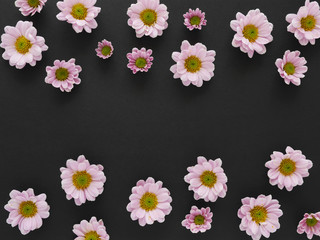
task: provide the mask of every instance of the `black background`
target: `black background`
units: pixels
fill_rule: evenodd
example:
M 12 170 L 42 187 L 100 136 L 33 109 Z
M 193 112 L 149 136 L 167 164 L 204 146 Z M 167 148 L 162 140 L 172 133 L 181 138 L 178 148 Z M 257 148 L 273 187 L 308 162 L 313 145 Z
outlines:
M 320 109 L 319 55 L 320 39 L 315 45 L 301 46 L 292 34 L 285 30 L 288 24 L 285 20 L 286 13 L 296 13 L 299 7 L 305 3 L 301 0 L 192 0 L 163 0 L 169 11 L 169 27 L 161 37 L 136 39 L 134 30 L 127 25 L 127 9 L 133 1 L 125 0 L 101 0 L 95 5 L 103 9 L 97 18 L 99 26 L 90 34 L 84 33 L 76 34 L 70 24 L 56 20 L 57 9 L 55 0 L 49 0 L 41 13 L 31 17 L 22 16 L 12 1 L 1 0 L 0 30 L 7 25 L 14 26 L 19 19 L 33 21 L 39 35 L 45 37 L 49 50 L 43 53 L 43 60 L 34 67 L 28 66 L 21 70 L 10 67 L 8 61 L 0 59 L 0 156 L 1 160 L 0 177 L 0 206 L 6 205 L 11 189 L 24 190 L 32 186 L 37 194 L 46 193 L 51 207 L 50 215 L 41 228 L 25 236 L 21 235 L 18 229 L 6 224 L 7 212 L 1 207 L 0 214 L 0 236 L 10 239 L 41 240 L 72 239 L 76 237 L 72 232 L 73 225 L 92 216 L 103 219 L 111 238 L 116 240 L 135 239 L 171 240 L 184 239 L 252 239 L 239 230 L 240 219 L 236 216 L 243 197 L 256 197 L 260 194 L 271 194 L 279 200 L 284 214 L 280 219 L 281 227 L 270 239 L 306 239 L 306 235 L 298 235 L 295 228 L 305 212 L 317 212 L 319 208 L 319 147 Z M 89 202 L 79 207 L 65 198 L 65 192 L 61 189 L 60 168 L 70 158 L 75 159 L 83 153 L 91 163 L 104 165 L 107 178 L 104 191 L 95 202 Z M 132 221 L 126 207 L 131 190 L 138 180 L 150 176 L 162 181 L 171 192 L 173 210 L 163 224 L 156 223 L 151 226 L 140 227 L 137 221 Z M 186 38 L 193 44 L 200 42 L 217 52 L 215 76 L 200 88 L 183 86 L 180 80 L 175 80 L 169 69 L 174 63 L 170 56 L 173 51 L 179 51 L 181 43 Z M 253 59 L 230 45 L 234 34 L 229 25 L 238 11 L 245 13 L 258 7 L 274 25 L 274 41 L 267 45 L 267 53 L 263 55 L 254 54 Z M 220 157 L 229 180 L 227 197 L 208 204 L 202 200 L 195 201 L 183 178 L 187 173 L 186 168 L 195 164 L 198 155 L 213 159 Z M 265 164 L 273 150 L 284 151 L 287 145 L 300 150 L 315 164 L 302 187 L 295 187 L 291 193 L 269 185 Z M 79 74 L 82 82 L 69 93 L 63 93 L 44 82 L 46 65 L 52 66 L 55 59 L 68 60 L 74 57 L 84 70 Z M 300 87 L 286 85 L 278 73 L 274 63 L 287 50 L 300 50 L 308 62 L 309 69 Z M 180 225 L 193 204 L 202 207 L 210 206 L 214 213 L 212 229 L 203 234 L 195 235 Z M 133 75 L 127 67 L 126 53 L 134 47 L 144 47 L 153 49 L 154 63 L 149 72 Z M 198 7 L 206 12 L 207 24 L 202 30 L 189 32 L 183 24 L 183 14 L 190 8 Z M 105 38 L 111 41 L 115 48 L 114 56 L 104 61 L 94 55 L 97 42 Z

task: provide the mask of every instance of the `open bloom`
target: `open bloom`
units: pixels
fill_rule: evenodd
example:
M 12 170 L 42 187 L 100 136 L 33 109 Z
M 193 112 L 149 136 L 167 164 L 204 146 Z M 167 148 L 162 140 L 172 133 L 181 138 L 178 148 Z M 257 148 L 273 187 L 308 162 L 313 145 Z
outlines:
M 129 62 L 127 66 L 127 67 L 132 70 L 135 75 L 138 71 L 143 72 L 148 72 L 148 71 L 151 67 L 153 63 L 152 64 L 153 59 L 152 54 L 152 50 L 150 49 L 146 50 L 146 48 L 141 48 L 140 50 L 136 48 L 132 48 L 132 53 L 128 53 L 127 56 Z
M 186 227 L 188 230 L 189 228 L 192 233 L 198 233 L 200 230 L 201 234 L 207 230 L 211 229 L 212 216 L 213 216 L 212 212 L 211 212 L 209 207 L 200 209 L 193 205 L 190 211 L 190 214 L 187 214 L 185 219 L 182 222 L 182 226 Z
M 49 210 L 50 208 L 46 201 L 46 194 L 34 195 L 34 189 L 30 188 L 28 190 L 20 192 L 21 191 L 13 190 L 9 194 L 11 198 L 4 208 L 9 212 L 9 216 L 7 220 L 7 223 L 14 227 L 18 225 L 18 227 L 22 234 L 25 235 L 34 230 L 39 229 L 42 225 L 42 219 L 45 219 L 49 217 Z
M 294 33 L 294 35 L 298 40 L 301 45 L 306 45 L 310 42 L 314 46 L 316 39 L 320 38 L 320 12 L 319 5 L 317 1 L 312 1 L 306 0 L 304 6 L 300 7 L 297 14 L 289 14 L 286 16 L 286 20 L 289 24 L 287 28 L 288 32 Z
M 78 237 L 74 239 L 76 240 L 109 240 L 110 238 L 106 231 L 106 227 L 104 225 L 103 220 L 101 220 L 97 221 L 96 217 L 92 217 L 89 222 L 85 220 L 81 220 L 80 224 L 75 224 L 73 227 L 73 231 L 77 236 Z
M 103 170 L 103 166 L 101 165 L 90 164 L 88 160 L 82 154 L 76 161 L 72 159 L 67 160 L 67 168 L 62 167 L 60 168 L 62 181 L 61 184 L 63 189 L 65 190 L 67 199 L 69 200 L 73 198 L 76 205 L 80 205 L 86 202 L 86 200 L 91 201 L 95 201 L 96 197 L 102 193 L 104 189 L 104 184 L 106 180 Z
M 172 209 L 171 205 L 172 199 L 170 193 L 168 189 L 162 187 L 163 183 L 160 181 L 155 182 L 155 180 L 150 176 L 146 181 L 142 180 L 138 181 L 136 186 L 132 188 L 132 193 L 129 198 L 130 202 L 127 206 L 127 211 L 131 212 L 131 220 L 138 220 L 140 226 L 144 226 L 147 224 L 152 224 L 156 221 L 161 223 L 165 221 L 165 215 L 169 215 Z
M 114 49 L 111 42 L 108 41 L 104 39 L 103 41 L 102 39 L 102 41 L 98 43 L 98 47 L 99 48 L 95 49 L 97 53 L 97 56 L 101 58 L 106 59 L 112 56 Z
M 184 24 L 190 31 L 194 29 L 198 29 L 201 30 L 202 28 L 202 26 L 206 26 L 207 21 L 205 18 L 205 12 L 203 12 L 198 8 L 195 10 L 189 9 L 189 11 L 183 15 L 184 17 Z
M 73 58 L 68 61 L 62 60 L 63 61 L 57 60 L 54 61 L 54 66 L 50 67 L 51 66 L 47 66 L 46 69 L 47 75 L 45 79 L 45 82 L 49 84 L 53 84 L 51 85 L 56 88 L 60 88 L 60 89 L 63 93 L 64 91 L 69 92 L 73 89 L 73 85 L 76 84 L 76 85 L 80 84 L 81 80 L 79 77 L 79 73 L 83 70 L 80 66 L 75 64 L 75 59 Z
M 205 157 L 199 156 L 197 159 L 198 164 L 194 165 L 196 166 L 188 167 L 187 169 L 189 173 L 184 177 L 185 182 L 190 184 L 188 189 L 191 191 L 194 191 L 194 197 L 196 200 L 203 199 L 207 202 L 209 201 L 214 202 L 216 201 L 218 197 L 224 198 L 226 196 L 227 188 L 227 178 L 222 167 L 222 162 L 220 158 L 213 160 L 209 159 L 208 161 Z
M 154 38 L 163 34 L 163 30 L 165 30 L 168 26 L 167 20 L 169 15 L 166 5 L 160 4 L 159 0 L 137 0 L 137 4 L 133 4 L 128 8 L 127 15 L 129 16 L 128 25 L 135 29 L 137 38 L 140 38 L 145 35 Z
M 47 0 L 16 0 L 15 2 L 15 6 L 19 8 L 19 11 L 23 14 L 21 15 L 27 16 L 31 14 L 32 17 L 36 12 L 40 13 Z
M 291 82 L 297 86 L 301 85 L 301 78 L 305 77 L 304 73 L 306 73 L 308 69 L 305 65 L 307 62 L 304 57 L 300 57 L 300 51 L 294 51 L 292 52 L 288 50 L 284 53 L 283 59 L 278 58 L 275 63 L 278 68 L 278 71 L 281 77 L 284 79 L 285 83 L 289 85 Z
M 42 51 L 48 50 L 48 46 L 45 44 L 45 40 L 42 36 L 37 36 L 37 31 L 32 22 L 28 21 L 18 21 L 15 27 L 9 26 L 4 27 L 5 33 L 1 35 L 1 42 L 0 47 L 4 48 L 5 52 L 1 55 L 5 60 L 9 60 L 9 64 L 16 67 L 18 69 L 22 69 L 28 63 L 32 66 L 36 66 L 36 61 L 40 61 L 42 58 Z
M 183 40 L 181 47 L 181 52 L 172 52 L 172 59 L 177 63 L 171 66 L 170 70 L 174 75 L 174 79 L 180 78 L 184 86 L 188 86 L 192 84 L 200 88 L 203 84 L 203 81 L 208 81 L 214 76 L 214 72 L 215 66 L 213 63 L 215 60 L 216 51 L 212 50 L 207 50 L 206 46 L 201 43 L 198 43 L 192 46 L 187 40 Z
M 282 189 L 285 187 L 290 192 L 295 186 L 303 184 L 303 177 L 310 176 L 308 171 L 313 165 L 312 161 L 309 160 L 304 156 L 300 150 L 295 150 L 288 146 L 285 154 L 275 151 L 271 155 L 271 160 L 265 163 L 265 167 L 269 168 L 268 173 L 269 181 L 271 185 L 278 185 L 279 188 Z
M 303 218 L 299 223 L 297 228 L 297 232 L 300 234 L 306 233 L 308 239 L 312 239 L 313 237 L 313 235 L 320 236 L 320 212 L 316 212 L 318 213 L 310 213 L 312 214 L 305 213 Z
M 83 31 L 83 28 L 86 32 L 91 33 L 93 29 L 97 28 L 98 25 L 95 19 L 102 9 L 94 6 L 97 0 L 65 0 L 57 2 L 57 6 L 61 12 L 57 15 L 57 19 L 61 21 L 66 21 L 71 24 L 75 32 L 79 33 Z
M 248 12 L 246 16 L 239 12 L 236 15 L 236 20 L 232 20 L 230 23 L 231 28 L 236 32 L 233 39 L 232 44 L 233 47 L 239 47 L 242 52 L 247 53 L 250 58 L 252 58 L 255 51 L 260 54 L 264 54 L 266 51 L 265 43 L 266 44 L 270 43 L 273 39 L 271 33 L 273 29 L 273 24 L 269 22 L 265 14 L 261 13 L 259 9 L 255 9 Z
M 267 238 L 269 238 L 270 234 L 275 232 L 276 230 L 280 228 L 279 218 L 284 214 L 280 208 L 278 200 L 272 199 L 271 195 L 266 196 L 264 195 L 259 195 L 258 198 L 254 198 L 246 197 L 241 200 L 243 205 L 241 207 L 238 211 L 238 216 L 241 220 L 240 229 L 242 231 L 246 231 L 247 234 L 252 237 L 253 240 L 259 240 L 262 235 Z

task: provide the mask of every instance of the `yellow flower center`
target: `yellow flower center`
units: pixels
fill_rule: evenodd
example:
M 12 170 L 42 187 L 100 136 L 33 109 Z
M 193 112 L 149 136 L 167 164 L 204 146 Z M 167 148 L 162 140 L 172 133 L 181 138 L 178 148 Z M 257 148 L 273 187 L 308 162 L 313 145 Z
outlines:
M 85 239 L 86 240 L 100 240 L 100 236 L 98 235 L 96 231 L 91 231 L 87 233 L 86 233 L 84 237 Z
M 311 15 L 306 16 L 308 17 L 302 18 L 301 19 L 300 24 L 301 22 L 301 27 L 306 31 L 310 31 L 314 29 L 316 25 L 316 19 Z
M 87 9 L 83 4 L 79 3 L 78 3 L 74 5 L 73 5 L 72 9 L 71 14 L 74 18 L 80 20 L 84 20 L 86 18 L 87 14 Z
M 147 192 L 141 197 L 140 202 L 140 207 L 146 211 L 151 211 L 155 209 L 156 209 L 157 205 L 158 205 L 158 201 L 157 196 L 153 193 Z
M 25 54 L 29 52 L 29 50 L 32 46 L 31 42 L 26 37 L 22 36 L 21 36 L 17 38 L 15 43 L 15 47 L 17 51 L 18 52 L 22 54 Z
M 64 81 L 68 78 L 69 74 L 69 71 L 65 68 L 60 67 L 60 68 L 57 69 L 55 73 L 56 79 L 60 81 Z
M 217 178 L 216 174 L 211 171 L 204 171 L 200 177 L 200 179 L 202 183 L 202 185 L 206 186 L 207 187 L 211 188 L 215 185 L 217 181 Z
M 40 5 L 40 1 L 38 0 L 28 0 L 28 4 L 30 7 L 35 8 L 39 6 Z
M 101 52 L 104 56 L 108 56 L 111 52 L 111 47 L 106 45 L 106 46 L 103 47 L 101 51 Z
M 307 226 L 311 227 L 315 226 L 318 222 L 318 220 L 313 217 L 310 219 L 306 219 L 306 222 Z
M 82 190 L 88 188 L 92 181 L 92 176 L 86 171 L 78 171 L 74 173 L 72 179 L 73 179 L 73 183 L 75 187 L 79 190 Z
M 155 22 L 156 24 L 157 18 L 157 14 L 154 10 L 150 9 L 147 9 L 143 10 L 140 14 L 140 18 L 144 24 L 148 26 L 152 26 Z
M 249 24 L 244 27 L 242 32 L 244 37 L 250 41 L 248 42 L 255 42 L 258 37 L 259 30 L 258 29 L 255 25 L 251 24 Z
M 252 218 L 252 220 L 258 224 L 262 223 L 260 222 L 265 222 L 268 216 L 268 214 L 266 208 L 262 206 L 255 206 L 254 208 L 250 210 L 250 214 Z
M 201 68 L 202 64 L 201 60 L 197 57 L 193 55 L 191 56 L 186 59 L 185 60 L 185 65 L 184 63 L 185 69 L 189 72 L 194 73 L 199 71 Z
M 36 215 L 38 211 L 37 208 L 36 204 L 34 202 L 30 201 L 23 201 L 25 202 L 21 202 L 19 207 L 19 211 L 22 216 L 26 218 L 30 218 Z
M 197 215 L 196 217 L 195 215 L 194 222 L 196 225 L 203 225 L 205 221 L 205 220 L 204 216 L 200 215 Z
M 280 162 L 279 171 L 280 173 L 285 176 L 288 176 L 294 173 L 296 169 L 296 166 L 295 162 L 288 158 L 289 159 L 283 159 L 281 163 Z
M 295 67 L 293 63 L 289 62 L 287 62 L 284 66 L 283 68 L 285 72 L 289 75 L 291 75 L 295 73 Z

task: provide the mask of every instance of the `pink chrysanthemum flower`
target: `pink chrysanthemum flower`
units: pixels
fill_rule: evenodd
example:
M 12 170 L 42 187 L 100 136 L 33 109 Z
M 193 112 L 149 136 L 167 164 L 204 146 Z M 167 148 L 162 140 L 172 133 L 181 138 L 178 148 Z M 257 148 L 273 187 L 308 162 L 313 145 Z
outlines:
M 177 63 L 171 66 L 170 70 L 174 75 L 174 79 L 180 78 L 184 86 L 188 86 L 192 84 L 200 88 L 203 84 L 203 81 L 208 81 L 214 76 L 214 72 L 215 66 L 213 63 L 215 60 L 216 51 L 212 50 L 208 51 L 205 45 L 199 43 L 192 45 L 186 40 L 184 40 L 181 45 L 181 52 L 172 52 L 172 59 Z
M 247 53 L 250 58 L 252 58 L 255 51 L 260 54 L 264 54 L 266 51 L 265 43 L 266 44 L 270 43 L 273 39 L 271 33 L 273 29 L 273 24 L 269 22 L 265 14 L 261 13 L 259 9 L 254 10 L 250 10 L 246 16 L 239 12 L 236 15 L 236 20 L 232 20 L 230 23 L 231 28 L 236 32 L 233 39 L 232 44 L 233 47 L 240 47 L 241 52 Z
M 16 0 L 15 2 L 15 6 L 19 8 L 19 11 L 23 14 L 21 15 L 27 16 L 31 14 L 32 17 L 36 12 L 40 13 L 47 0 Z
M 270 169 L 268 171 L 268 176 L 270 180 L 270 185 L 278 185 L 279 188 L 282 189 L 285 187 L 290 192 L 295 186 L 303 184 L 303 177 L 310 176 L 308 171 L 313 165 L 312 161 L 308 160 L 302 153 L 300 150 L 295 150 L 288 146 L 286 149 L 286 155 L 280 152 L 274 151 L 271 155 L 271 161 L 266 162 L 265 166 Z
M 168 26 L 167 20 L 169 15 L 166 5 L 160 4 L 159 0 L 137 0 L 137 4 L 133 4 L 128 8 L 127 15 L 129 16 L 128 25 L 135 29 L 137 38 L 140 38 L 145 35 L 154 38 L 163 34 L 163 30 L 165 30 Z
M 213 160 L 209 159 L 208 161 L 205 157 L 199 156 L 197 159 L 198 164 L 194 165 L 196 166 L 188 167 L 187 169 L 189 173 L 184 177 L 185 182 L 190 184 L 188 189 L 191 191 L 194 191 L 194 197 L 196 200 L 203 199 L 207 202 L 209 201 L 214 202 L 216 201 L 218 197 L 224 198 L 226 196 L 227 188 L 227 178 L 222 167 L 222 162 L 220 158 Z
M 103 171 L 103 166 L 99 164 L 97 165 L 88 163 L 90 162 L 82 155 L 78 157 L 77 161 L 70 159 L 66 161 L 67 168 L 62 167 L 60 168 L 62 181 L 61 184 L 63 189 L 65 190 L 67 199 L 69 200 L 73 198 L 76 205 L 80 206 L 82 204 L 86 202 L 86 200 L 91 201 L 95 201 L 96 197 L 102 193 L 104 189 L 104 184 L 106 180 L 105 175 Z
M 298 40 L 300 44 L 304 46 L 310 42 L 314 46 L 316 39 L 320 38 L 320 12 L 319 5 L 317 1 L 313 1 L 305 0 L 305 6 L 300 7 L 297 14 L 289 14 L 286 16 L 286 20 L 289 24 L 287 28 L 288 32 L 294 33 L 294 35 Z
M 77 236 L 78 237 L 74 239 L 76 240 L 109 240 L 110 238 L 106 231 L 106 227 L 104 225 L 103 220 L 101 220 L 97 221 L 96 217 L 92 217 L 89 222 L 85 220 L 81 220 L 80 224 L 75 224 L 73 227 L 73 231 Z
M 61 12 L 57 15 L 57 19 L 61 21 L 66 21 L 71 24 L 76 33 L 79 33 L 83 31 L 83 29 L 90 34 L 92 31 L 92 29 L 96 29 L 98 25 L 95 19 L 102 9 L 94 6 L 97 0 L 66 0 L 57 2 L 57 6 Z
M 171 205 L 172 199 L 170 193 L 168 189 L 162 187 L 163 183 L 160 181 L 155 182 L 155 180 L 150 176 L 146 181 L 142 180 L 138 181 L 136 186 L 132 188 L 132 193 L 129 198 L 130 202 L 127 206 L 127 211 L 131 213 L 131 218 L 133 221 L 138 220 L 140 226 L 144 226 L 147 224 L 152 224 L 156 221 L 161 223 L 165 221 L 165 215 L 169 215 L 172 209 Z
M 320 212 L 316 212 L 318 213 L 312 213 L 310 214 L 306 213 L 304 214 L 304 218 L 300 221 L 297 228 L 297 232 L 300 234 L 306 233 L 308 239 L 312 239 L 313 237 L 313 235 L 320 236 Z
M 241 207 L 238 211 L 238 216 L 241 220 L 240 229 L 242 231 L 246 231 L 247 234 L 252 237 L 253 240 L 259 240 L 262 234 L 265 238 L 269 238 L 270 234 L 275 232 L 276 230 L 280 228 L 279 218 L 284 214 L 280 208 L 278 200 L 272 199 L 271 195 L 266 196 L 264 195 L 259 195 L 257 199 L 248 197 L 241 199 L 243 205 Z
M 189 11 L 183 15 L 184 17 L 184 24 L 190 31 L 194 29 L 198 29 L 201 30 L 202 28 L 202 26 L 206 26 L 207 21 L 205 18 L 205 12 L 203 12 L 198 8 L 195 10 L 189 9 Z
M 150 49 L 146 50 L 146 48 L 141 48 L 140 50 L 136 48 L 132 48 L 132 53 L 128 53 L 127 56 L 127 57 L 129 61 L 127 67 L 132 70 L 135 75 L 138 71 L 143 72 L 148 72 L 148 71 L 151 67 L 153 63 L 152 62 L 154 58 L 150 55 L 152 55 L 152 50 Z
M 60 88 L 60 89 L 63 93 L 64 91 L 69 92 L 73 89 L 73 85 L 75 84 L 77 85 L 81 83 L 81 79 L 79 77 L 79 73 L 83 70 L 80 66 L 75 64 L 75 58 L 74 60 L 73 58 L 68 61 L 62 60 L 63 61 L 57 60 L 54 61 L 54 66 L 50 67 L 51 66 L 47 66 L 46 69 L 47 75 L 45 79 L 45 82 L 49 84 L 53 84 L 51 85 L 56 88 Z
M 186 227 L 188 230 L 189 228 L 192 233 L 198 233 L 199 231 L 202 233 L 210 229 L 211 229 L 211 225 L 213 213 L 211 212 L 209 207 L 200 209 L 193 205 L 190 211 L 190 214 L 187 214 L 185 219 L 182 222 L 182 226 Z
M 49 210 L 50 208 L 46 201 L 46 194 L 35 195 L 33 189 L 29 188 L 28 190 L 20 192 L 16 190 L 12 190 L 9 194 L 11 198 L 4 208 L 9 212 L 9 216 L 7 220 L 7 223 L 14 227 L 18 225 L 18 227 L 22 234 L 25 235 L 32 231 L 41 227 L 43 222 L 42 219 L 45 219 L 49 217 Z
M 284 55 L 282 59 L 278 58 L 275 63 L 278 69 L 280 76 L 284 79 L 285 83 L 289 85 L 291 82 L 298 87 L 301 83 L 301 78 L 305 77 L 304 73 L 306 73 L 308 69 L 305 65 L 307 62 L 304 57 L 299 57 L 300 55 L 300 51 L 292 51 L 287 50 Z
M 40 61 L 42 58 L 42 51 L 48 50 L 48 46 L 45 44 L 45 40 L 42 36 L 37 36 L 37 31 L 32 22 L 26 21 L 18 21 L 15 27 L 9 26 L 4 27 L 5 33 L 1 35 L 1 42 L 0 47 L 4 48 L 5 52 L 1 55 L 5 60 L 9 60 L 9 64 L 16 67 L 18 69 L 23 69 L 28 62 L 32 66 L 36 66 L 36 61 Z
M 95 49 L 97 53 L 97 56 L 101 58 L 106 59 L 112 56 L 114 49 L 111 42 L 108 41 L 104 39 L 103 41 L 102 39 L 102 41 L 98 43 L 98 47 L 99 48 Z

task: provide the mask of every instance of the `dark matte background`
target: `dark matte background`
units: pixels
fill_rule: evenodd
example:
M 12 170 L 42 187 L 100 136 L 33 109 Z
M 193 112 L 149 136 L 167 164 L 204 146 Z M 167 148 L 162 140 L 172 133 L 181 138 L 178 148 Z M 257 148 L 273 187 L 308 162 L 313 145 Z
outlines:
M 19 240 L 64 240 L 76 238 L 72 231 L 73 225 L 93 216 L 103 219 L 111 238 L 115 240 L 138 239 L 169 240 L 186 239 L 252 239 L 238 229 L 240 221 L 237 216 L 241 198 L 248 196 L 255 197 L 261 194 L 271 194 L 280 201 L 284 214 L 280 219 L 281 227 L 270 239 L 306 239 L 306 235 L 297 235 L 296 230 L 297 224 L 305 212 L 315 212 L 319 210 L 319 157 L 320 100 L 319 63 L 320 40 L 313 46 L 302 47 L 291 33 L 287 33 L 286 13 L 296 13 L 299 7 L 304 4 L 302 0 L 198 0 L 162 0 L 170 12 L 168 28 L 162 37 L 137 39 L 133 29 L 128 26 L 126 11 L 133 1 L 126 0 L 110 1 L 98 1 L 97 5 L 103 9 L 97 18 L 99 26 L 92 34 L 76 34 L 70 24 L 56 20 L 58 11 L 55 0 L 49 0 L 41 13 L 31 17 L 23 17 L 14 5 L 13 1 L 1 0 L 0 28 L 2 33 L 6 25 L 14 26 L 18 20 L 32 20 L 40 35 L 45 37 L 49 50 L 43 54 L 43 60 L 35 66 L 17 70 L 1 57 L 0 64 L 0 133 L 0 152 L 1 156 L 0 181 L 0 207 L 5 205 L 9 199 L 9 192 L 13 189 L 24 190 L 32 186 L 37 194 L 47 193 L 51 216 L 45 220 L 42 228 L 22 237 L 18 229 L 6 224 L 7 212 L 1 207 L 0 214 L 0 234 L 3 238 Z M 70 158 L 75 159 L 82 153 L 93 163 L 104 165 L 107 178 L 104 191 L 95 202 L 90 202 L 78 207 L 71 201 L 66 200 L 64 191 L 60 187 L 60 168 Z M 131 189 L 139 179 L 146 179 L 149 175 L 164 182 L 164 186 L 170 190 L 173 198 L 173 210 L 163 224 L 156 223 L 143 228 L 131 220 L 126 208 Z M 201 88 L 183 86 L 180 80 L 175 80 L 169 69 L 172 64 L 171 53 L 179 50 L 183 39 L 187 39 L 193 44 L 199 41 L 217 52 L 215 76 Z M 263 55 L 254 54 L 253 59 L 230 45 L 234 34 L 229 25 L 238 10 L 245 13 L 254 8 L 260 8 L 275 26 L 273 31 L 274 41 L 267 45 L 267 53 Z M 195 164 L 198 155 L 214 159 L 220 157 L 229 180 L 227 197 L 208 204 L 202 200 L 195 201 L 183 178 L 187 173 L 187 167 Z M 300 150 L 315 164 L 302 187 L 295 187 L 292 192 L 282 191 L 268 183 L 267 170 L 264 165 L 273 150 L 284 151 L 287 145 Z M 83 68 L 81 75 L 82 83 L 70 93 L 63 93 L 44 82 L 46 65 L 52 65 L 55 59 L 67 60 L 74 57 Z M 287 49 L 300 50 L 308 62 L 309 70 L 300 87 L 286 85 L 280 77 L 274 63 Z M 214 215 L 212 229 L 203 234 L 194 235 L 180 225 L 192 205 L 212 208 Z M 154 51 L 154 64 L 148 73 L 132 74 L 126 66 L 127 62 L 126 55 L 134 47 L 147 47 Z M 183 24 L 183 14 L 190 8 L 198 7 L 205 11 L 208 24 L 202 31 L 189 32 Z M 110 60 L 103 60 L 95 56 L 96 43 L 104 38 L 113 42 L 116 51 Z

